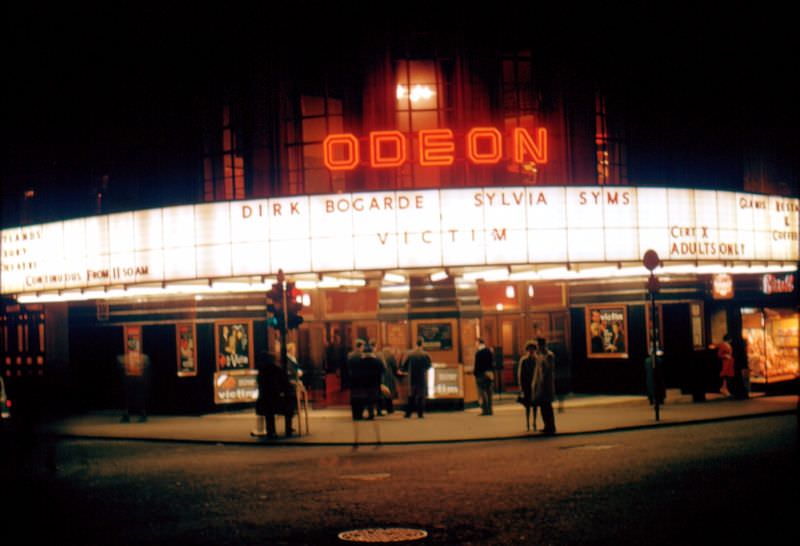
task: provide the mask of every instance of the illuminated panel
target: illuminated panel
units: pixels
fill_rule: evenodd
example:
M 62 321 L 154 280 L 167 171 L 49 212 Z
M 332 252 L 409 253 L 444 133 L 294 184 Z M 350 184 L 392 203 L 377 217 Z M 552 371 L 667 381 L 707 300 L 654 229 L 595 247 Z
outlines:
M 479 188 L 446 190 L 440 192 L 441 228 L 443 243 L 443 260 L 445 264 L 460 263 L 466 265 L 484 265 L 486 260 L 485 229 L 483 199 L 483 190 Z
M 601 187 L 576 187 L 566 189 L 567 205 L 568 238 L 567 243 L 569 261 L 573 262 L 588 261 L 604 261 L 605 257 L 603 222 L 604 201 L 607 198 Z
M 369 133 L 370 143 L 370 165 L 375 168 L 387 168 L 400 166 L 406 162 L 407 158 L 407 149 L 405 136 L 400 131 L 374 131 Z M 387 153 L 387 148 L 393 151 L 393 153 Z
M 502 135 L 498 129 L 490 127 L 478 127 L 470 130 L 467 135 L 467 156 L 472 163 L 482 165 L 497 164 L 500 160 L 502 156 Z
M 566 262 L 568 258 L 567 251 L 566 190 L 563 188 L 544 187 L 540 188 L 528 188 L 527 195 L 528 254 L 531 262 Z
M 419 145 L 419 162 L 421 166 L 448 166 L 454 164 L 455 145 L 453 141 L 453 132 L 449 129 L 429 129 L 418 131 Z
M 353 269 L 353 236 L 354 222 L 360 222 L 360 218 L 355 221 L 354 216 L 364 211 L 365 203 L 363 194 L 356 194 L 355 199 L 353 194 L 338 194 L 334 195 L 316 195 L 308 197 L 311 214 L 310 234 L 311 238 L 311 263 L 313 271 L 349 270 Z
M 667 204 L 667 190 L 663 188 L 638 188 L 637 195 L 639 250 L 638 254 L 642 256 L 649 249 L 655 250 L 662 259 L 669 255 L 669 230 L 664 228 L 669 227 Z
M 326 167 L 332 171 L 347 170 L 352 170 L 356 168 L 359 162 L 359 147 L 357 138 L 351 134 L 340 134 L 330 135 L 323 140 L 323 161 Z
M 271 212 L 267 199 L 239 201 L 231 203 L 230 213 L 231 235 L 231 242 L 235 243 L 252 242 L 267 242 L 269 238 L 269 216 Z
M 304 196 L 269 199 L 269 211 L 270 255 L 271 272 L 276 273 L 278 269 L 283 269 L 285 273 L 313 271 L 311 261 L 311 250 L 309 197 Z
M 85 223 L 83 219 L 76 219 L 63 222 L 63 245 L 59 252 L 63 253 L 64 259 L 64 270 L 67 277 L 65 284 L 65 288 L 73 288 L 86 286 L 86 256 Z
M 164 266 L 164 275 L 166 279 L 177 280 L 196 278 L 196 246 L 194 224 L 194 206 L 184 206 L 172 207 L 163 209 L 162 220 L 165 257 Z
M 398 261 L 406 267 L 419 267 L 438 266 L 442 265 L 442 250 L 440 208 L 438 191 L 429 191 L 405 192 L 397 192 L 396 197 L 398 203 L 397 216 L 397 229 L 396 234 L 398 249 Z
M 636 188 L 618 188 L 608 187 L 603 189 L 603 212 L 605 259 L 610 261 L 635 260 L 645 251 L 637 251 L 638 245 L 637 226 L 638 216 L 636 192 Z
M 697 232 L 701 226 L 695 226 L 694 194 L 692 190 L 680 189 L 668 189 L 666 205 L 668 213 L 668 229 L 670 237 L 670 249 L 668 255 L 661 259 L 698 259 Z M 702 253 L 705 260 L 706 253 Z
M 484 190 L 482 198 L 484 211 L 486 259 L 488 263 L 524 263 L 528 261 L 527 255 L 526 222 L 527 193 L 525 189 L 520 187 L 499 187 Z
M 138 211 L 133 214 L 134 230 L 134 238 L 133 245 L 137 251 L 163 249 L 163 238 L 162 209 L 151 209 L 149 210 Z
M 270 207 L 267 199 L 239 201 L 231 203 L 230 213 L 231 229 L 231 256 L 233 275 L 235 276 L 263 274 L 271 270 L 270 264 L 269 221 Z
M 133 213 L 126 213 L 112 214 L 108 216 L 109 242 L 110 253 L 109 258 L 109 277 L 112 284 L 137 282 L 134 247 L 134 222 Z
M 86 284 L 89 286 L 99 286 L 111 284 L 111 274 L 109 260 L 108 216 L 98 216 L 85 219 L 86 255 Z
M 232 261 L 230 241 L 231 218 L 231 206 L 236 206 L 236 203 L 226 203 L 197 204 L 194 209 L 194 219 L 196 243 L 196 273 L 198 277 L 223 277 L 232 275 Z
M 354 268 L 359 270 L 368 269 L 393 269 L 398 267 L 398 243 L 397 232 L 398 197 L 395 192 L 379 192 L 363 195 L 353 194 L 351 198 L 356 199 L 364 198 L 362 204 L 353 210 L 353 216 L 352 220 L 353 230 Z
M 524 163 L 526 155 L 530 157 L 530 160 L 538 164 L 546 164 L 548 160 L 548 154 L 547 131 L 543 128 L 537 129 L 537 141 L 533 140 L 530 134 L 525 128 L 518 127 L 513 130 L 514 161 L 518 163 Z
M 798 232 L 800 228 L 798 218 L 798 200 L 772 196 L 769 198 L 769 212 L 771 219 L 769 236 L 770 242 L 765 246 L 772 249 L 772 254 L 775 259 L 790 261 L 797 259 L 799 239 Z

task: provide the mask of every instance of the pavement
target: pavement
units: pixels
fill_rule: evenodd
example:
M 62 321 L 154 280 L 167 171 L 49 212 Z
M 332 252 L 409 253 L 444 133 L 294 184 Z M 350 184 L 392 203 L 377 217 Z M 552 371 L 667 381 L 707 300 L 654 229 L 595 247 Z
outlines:
M 59 437 L 251 445 L 352 445 L 357 431 L 359 444 L 375 445 L 488 441 L 530 437 L 541 432 L 526 431 L 523 408 L 515 402 L 516 394 L 495 395 L 493 416 L 481 416 L 478 407 L 457 411 L 428 411 L 422 420 L 414 416 L 406 419 L 402 410 L 367 421 L 355 423 L 351 420 L 349 406 L 308 410 L 308 428 L 303 421 L 301 434 L 283 438 L 283 417 L 276 419 L 280 437 L 275 440 L 251 436 L 257 420 L 253 410 L 217 413 L 199 416 L 151 416 L 146 422 L 138 422 L 135 417 L 128 423 L 121 423 L 119 412 L 98 412 L 61 418 L 44 423 L 41 432 Z M 569 395 L 554 404 L 558 435 L 577 435 L 691 424 L 762 416 L 798 414 L 798 395 L 767 396 L 758 392 L 743 400 L 708 393 L 704 402 L 694 402 L 691 396 L 670 390 L 656 420 L 655 411 L 644 396 L 594 395 Z M 542 427 L 540 415 L 537 427 Z M 299 427 L 295 418 L 294 428 Z

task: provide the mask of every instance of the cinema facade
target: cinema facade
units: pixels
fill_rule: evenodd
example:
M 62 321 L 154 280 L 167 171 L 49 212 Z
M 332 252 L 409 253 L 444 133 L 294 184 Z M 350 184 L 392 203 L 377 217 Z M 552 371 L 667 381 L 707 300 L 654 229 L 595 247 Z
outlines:
M 415 33 L 413 47 L 402 37 L 377 37 L 357 55 L 333 55 L 329 60 L 252 67 L 252 78 L 232 83 L 200 107 L 203 132 L 196 193 L 183 205 L 154 208 L 123 208 L 111 213 L 2 230 L 2 373 L 5 378 L 38 377 L 69 387 L 70 397 L 93 407 L 113 407 L 122 401 L 117 355 L 143 350 L 152 360 L 151 407 L 155 412 L 207 412 L 253 403 L 253 354 L 274 348 L 275 332 L 268 327 L 266 294 L 281 269 L 302 292 L 304 324 L 290 336 L 317 404 L 342 404 L 348 399 L 341 383 L 341 360 L 358 337 L 401 354 L 421 336 L 436 365 L 429 378 L 431 398 L 459 407 L 476 400 L 471 371 L 476 340 L 482 336 L 495 351 L 498 391 L 515 390 L 515 366 L 529 338 L 545 337 L 556 356 L 560 391 L 644 393 L 644 361 L 651 329 L 644 252 L 654 249 L 660 257 L 655 331 L 664 354 L 667 387 L 689 390 L 717 388 L 718 364 L 710 348 L 727 332 L 748 339 L 739 357 L 748 364 L 754 389 L 798 378 L 798 198 L 746 190 L 651 186 L 629 179 L 621 119 L 603 93 L 524 44 L 497 51 Z
M 696 367 L 707 367 L 707 346 L 735 327 L 750 338 L 748 359 L 754 384 L 794 379 L 798 374 L 796 292 L 798 199 L 733 192 L 651 187 L 519 186 L 307 195 L 169 207 L 89 217 L 3 230 L 3 290 L 18 302 L 7 306 L 3 324 L 4 375 L 68 372 L 75 379 L 97 374 L 88 384 L 113 390 L 114 355 L 140 348 L 154 360 L 154 395 L 157 408 L 178 411 L 201 411 L 220 404 L 249 402 L 254 351 L 270 348 L 265 295 L 280 268 L 305 292 L 305 323 L 295 334 L 302 360 L 315 377 L 312 387 L 319 402 L 342 403 L 332 342 L 346 345 L 358 336 L 403 351 L 421 336 L 438 366 L 431 377 L 433 398 L 474 399 L 469 375 L 476 338 L 482 335 L 495 350 L 504 391 L 514 389 L 514 369 L 526 339 L 545 336 L 559 355 L 560 372 L 577 391 L 641 391 L 642 362 L 647 350 L 647 271 L 640 260 L 647 249 L 655 249 L 662 261 L 656 272 L 662 284 L 657 299 L 661 343 L 666 355 L 669 386 L 688 388 Z M 228 339 L 237 336 L 233 354 Z M 47 369 L 62 364 L 70 370 Z

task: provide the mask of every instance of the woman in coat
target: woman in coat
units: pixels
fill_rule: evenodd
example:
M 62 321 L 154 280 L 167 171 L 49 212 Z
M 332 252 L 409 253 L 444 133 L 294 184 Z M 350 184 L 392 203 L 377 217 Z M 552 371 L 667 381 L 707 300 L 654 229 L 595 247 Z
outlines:
M 721 367 L 720 376 L 722 379 L 721 393 L 725 395 L 730 395 L 730 390 L 735 373 L 735 364 L 730 334 L 725 333 L 723 340 L 718 347 L 717 355 L 721 362 Z
M 546 347 L 546 341 L 543 337 L 537 339 L 538 346 L 535 355 L 536 364 L 534 370 L 532 385 L 532 399 L 534 404 L 541 407 L 544 424 L 543 433 L 548 435 L 555 434 L 556 430 L 552 403 L 555 397 L 555 355 Z
M 521 390 L 520 399 L 525 411 L 526 423 L 526 430 L 530 430 L 531 426 L 530 419 L 532 409 L 533 417 L 533 429 L 536 430 L 536 407 L 533 403 L 532 392 L 532 386 L 536 362 L 536 353 L 537 345 L 533 340 L 529 340 L 526 344 L 525 349 L 527 354 L 522 356 L 518 364 L 517 374 L 518 384 Z

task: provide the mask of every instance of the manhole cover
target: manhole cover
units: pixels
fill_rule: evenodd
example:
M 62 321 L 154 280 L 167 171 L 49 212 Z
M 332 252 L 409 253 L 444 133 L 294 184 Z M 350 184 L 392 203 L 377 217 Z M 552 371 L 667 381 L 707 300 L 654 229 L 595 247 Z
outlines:
M 364 474 L 342 475 L 339 479 L 346 479 L 364 481 L 375 481 L 387 479 L 390 477 L 390 473 L 366 473 Z
M 429 534 L 425 531 L 420 529 L 402 528 L 369 528 L 340 532 L 337 537 L 344 541 L 352 542 L 375 543 L 385 543 L 411 541 L 424 539 Z

